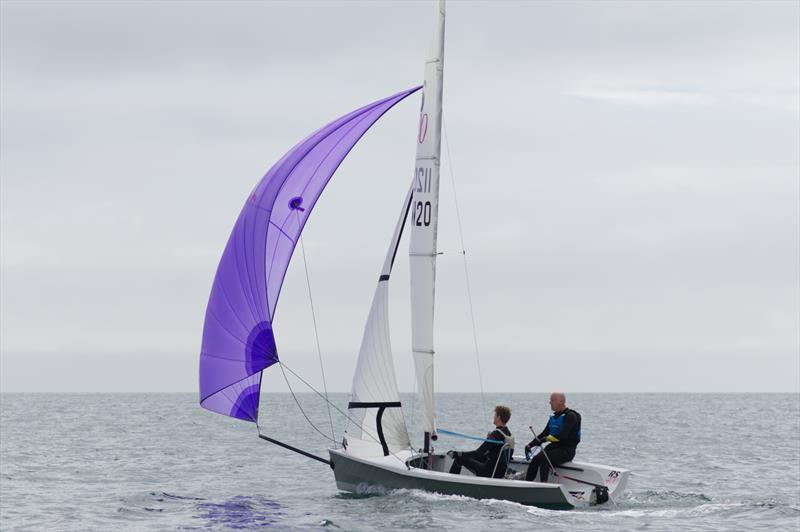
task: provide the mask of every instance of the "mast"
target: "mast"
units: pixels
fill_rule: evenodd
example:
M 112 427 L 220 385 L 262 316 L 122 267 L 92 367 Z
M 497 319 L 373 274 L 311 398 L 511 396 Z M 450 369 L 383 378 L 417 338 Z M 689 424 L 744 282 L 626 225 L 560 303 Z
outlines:
M 443 75 L 445 15 L 445 0 L 438 0 L 437 15 L 433 38 L 426 62 L 417 144 L 412 204 L 411 208 L 410 269 L 412 328 L 412 347 L 419 393 L 423 408 L 424 452 L 430 452 L 430 440 L 436 438 L 434 391 L 434 352 L 433 335 L 438 216 Z

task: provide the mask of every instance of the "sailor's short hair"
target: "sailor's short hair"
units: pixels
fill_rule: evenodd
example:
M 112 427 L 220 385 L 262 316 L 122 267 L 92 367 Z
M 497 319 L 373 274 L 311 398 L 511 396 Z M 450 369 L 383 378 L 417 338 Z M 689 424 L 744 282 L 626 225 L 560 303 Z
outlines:
M 510 419 L 511 415 L 511 410 L 509 407 L 501 405 L 497 405 L 494 410 L 496 415 L 500 418 L 503 423 L 507 423 Z

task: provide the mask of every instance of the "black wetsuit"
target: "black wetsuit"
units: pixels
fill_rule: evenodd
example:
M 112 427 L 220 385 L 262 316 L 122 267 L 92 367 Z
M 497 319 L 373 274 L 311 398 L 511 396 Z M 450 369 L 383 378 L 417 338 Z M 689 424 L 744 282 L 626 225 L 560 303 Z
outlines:
M 493 431 L 487 435 L 487 441 L 481 444 L 479 448 L 473 451 L 457 453 L 449 472 L 453 474 L 460 474 L 462 466 L 467 468 L 477 476 L 482 477 L 491 477 L 494 470 L 494 478 L 502 478 L 505 474 L 507 467 L 507 457 L 511 455 L 509 450 L 504 451 L 501 457 L 501 453 L 505 439 L 502 433 L 511 437 L 511 431 L 504 426 Z
M 577 445 L 580 441 L 581 425 L 581 415 L 575 411 L 566 408 L 562 411 L 554 413 L 552 417 L 558 420 L 563 416 L 561 430 L 556 434 L 551 434 L 551 421 L 549 420 L 544 430 L 533 440 L 528 445 L 529 447 L 549 441 L 548 436 L 552 436 L 557 439 L 544 447 L 542 451 L 531 460 L 526 473 L 526 480 L 534 481 L 538 470 L 540 482 L 546 482 L 549 475 L 551 462 L 554 467 L 574 459 Z

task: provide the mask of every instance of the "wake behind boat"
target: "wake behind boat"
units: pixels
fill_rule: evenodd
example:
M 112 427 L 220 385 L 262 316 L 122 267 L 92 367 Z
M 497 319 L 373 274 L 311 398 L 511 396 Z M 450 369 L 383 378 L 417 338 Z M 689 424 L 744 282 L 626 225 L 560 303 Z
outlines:
M 434 383 L 434 321 L 442 116 L 445 12 L 444 0 L 439 0 L 432 46 L 426 60 L 423 86 L 403 91 L 342 116 L 301 141 L 270 169 L 252 191 L 239 216 L 220 261 L 207 308 L 200 361 L 200 402 L 204 408 L 239 419 L 257 423 L 262 371 L 280 362 L 272 324 L 280 291 L 292 255 L 307 220 L 326 185 L 350 150 L 374 123 L 392 107 L 421 88 L 422 97 L 413 180 L 404 199 L 377 282 L 356 365 L 348 411 L 340 412 L 351 424 L 340 447 L 329 449 L 329 461 L 268 436 L 262 438 L 332 466 L 338 489 L 357 492 L 391 489 L 419 489 L 438 493 L 507 500 L 529 505 L 563 509 L 602 503 L 621 494 L 630 476 L 626 469 L 571 461 L 555 467 L 549 482 L 522 481 L 527 462 L 509 458 L 514 441 L 505 443 L 506 478 L 479 478 L 465 469 L 459 474 L 449 473 L 453 458 L 434 450 L 437 434 Z M 414 451 L 407 429 L 394 368 L 389 331 L 388 286 L 405 228 L 408 227 L 412 318 L 411 340 L 423 420 L 423 448 Z

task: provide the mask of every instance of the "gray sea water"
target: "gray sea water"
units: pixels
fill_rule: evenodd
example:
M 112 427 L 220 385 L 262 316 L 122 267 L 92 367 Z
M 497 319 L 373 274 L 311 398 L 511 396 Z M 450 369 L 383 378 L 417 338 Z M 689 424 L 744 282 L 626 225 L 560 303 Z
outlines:
M 210 530 L 270 528 L 280 529 L 397 530 L 419 529 L 593 531 L 646 530 L 800 530 L 800 394 L 713 395 L 687 394 L 570 394 L 569 405 L 583 414 L 583 438 L 577 459 L 632 469 L 635 473 L 624 497 L 615 504 L 570 511 L 544 510 L 496 500 L 479 500 L 405 490 L 372 496 L 357 496 L 337 491 L 330 468 L 258 439 L 255 426 L 201 410 L 194 394 L 4 394 L 0 396 L 0 526 L 4 530 Z M 262 396 L 262 431 L 325 457 L 328 442 L 307 424 L 290 394 L 271 394 Z M 440 427 L 480 435 L 489 429 L 480 394 L 440 394 L 437 401 Z M 500 402 L 514 408 L 510 428 L 519 436 L 526 432 L 528 423 L 543 427 L 548 414 L 546 394 L 486 394 L 487 408 Z M 310 419 L 324 432 L 331 432 L 325 403 L 310 393 L 298 396 Z M 470 448 L 474 442 L 441 438 L 437 449 Z M 411 396 L 403 398 L 413 435 L 418 421 Z M 340 440 L 344 424 L 341 416 L 335 417 L 335 437 Z M 349 398 L 346 394 L 333 394 L 332 400 L 343 408 Z

